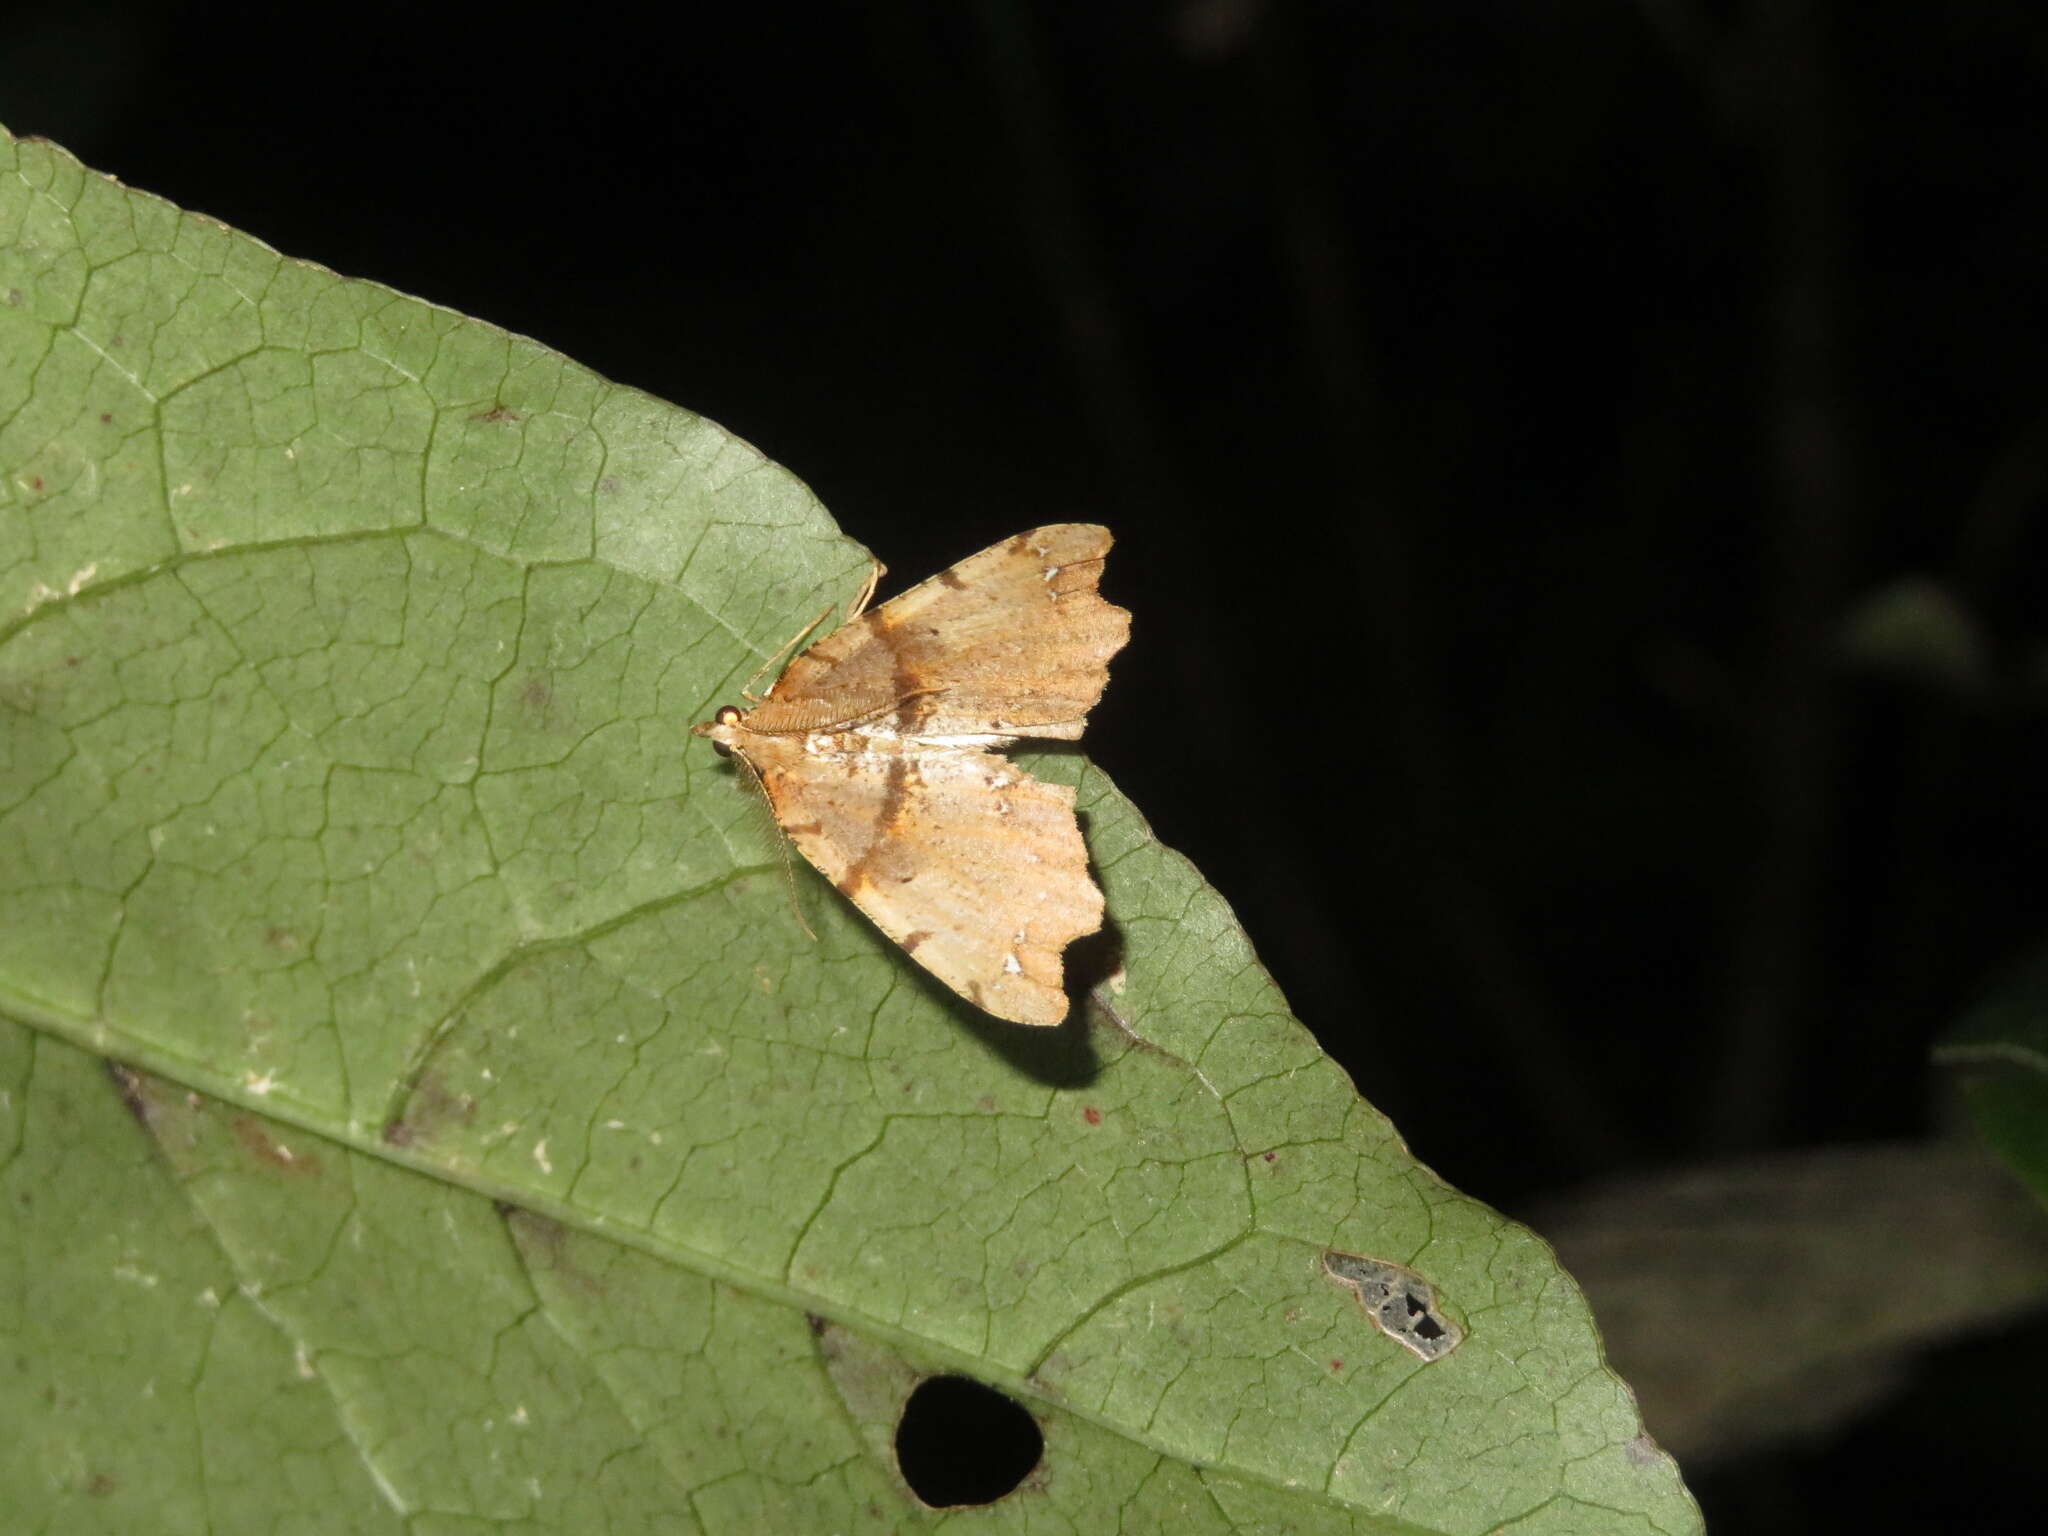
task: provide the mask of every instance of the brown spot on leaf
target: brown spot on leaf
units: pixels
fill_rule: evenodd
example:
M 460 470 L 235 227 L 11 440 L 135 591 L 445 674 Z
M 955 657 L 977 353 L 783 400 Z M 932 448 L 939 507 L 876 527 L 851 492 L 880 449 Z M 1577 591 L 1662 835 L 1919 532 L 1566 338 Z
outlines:
M 488 411 L 476 415 L 472 419 L 479 422 L 494 423 L 518 422 L 522 419 L 520 415 L 502 404 L 498 404 Z
M 239 1145 L 255 1158 L 276 1168 L 299 1173 L 318 1172 L 318 1160 L 298 1154 L 288 1145 L 273 1138 L 262 1120 L 252 1114 L 237 1115 L 231 1125 Z
M 498 1202 L 514 1239 L 528 1263 L 544 1262 L 550 1269 L 560 1267 L 567 1233 L 560 1223 L 544 1215 L 504 1202 Z
M 1084 1107 L 1083 1118 L 1086 1123 L 1092 1127 L 1101 1125 L 1103 1120 L 1102 1110 L 1093 1105 Z
M 150 1128 L 150 1105 L 145 1093 L 143 1079 L 132 1069 L 119 1062 L 107 1060 L 104 1067 L 129 1113 L 146 1130 Z
M 594 1270 L 579 1262 L 579 1252 L 570 1229 L 551 1218 L 531 1210 L 514 1207 L 505 1218 L 506 1229 L 522 1261 L 535 1276 L 542 1277 L 553 1286 L 586 1298 L 599 1298 L 607 1293 L 603 1270 Z
M 1664 1459 L 1664 1454 L 1654 1439 L 1646 1433 L 1635 1437 L 1623 1446 L 1624 1458 L 1633 1466 L 1648 1466 L 1657 1464 Z
M 438 1075 L 423 1075 L 413 1087 L 405 1109 L 385 1130 L 384 1139 L 387 1144 L 400 1147 L 414 1146 L 420 1139 L 430 1138 L 442 1127 L 451 1123 L 466 1124 L 474 1117 L 476 1106 L 475 1100 L 467 1095 L 451 1095 Z

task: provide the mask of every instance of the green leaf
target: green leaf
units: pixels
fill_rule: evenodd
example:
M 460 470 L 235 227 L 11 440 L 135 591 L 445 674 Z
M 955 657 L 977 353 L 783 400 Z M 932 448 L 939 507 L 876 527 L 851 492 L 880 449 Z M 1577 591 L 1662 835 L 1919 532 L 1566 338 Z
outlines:
M 50 145 L 0 138 L 0 971 L 4 1207 L 0 1491 L 26 1529 L 908 1530 L 966 1517 L 925 1510 L 895 1470 L 893 1426 L 912 1385 L 935 1370 L 975 1376 L 1024 1403 L 1044 1428 L 1046 1456 L 1019 1489 L 970 1518 L 1005 1529 L 1651 1532 L 1697 1531 L 1698 1512 L 1602 1358 L 1586 1306 L 1539 1239 L 1437 1181 L 1288 1014 L 1221 900 L 1084 761 L 1049 752 L 1031 767 L 1077 787 L 1122 961 L 1059 1032 L 1006 1028 L 959 1004 L 813 881 L 804 895 L 816 942 L 792 918 L 775 842 L 723 764 L 685 734 L 822 605 L 851 596 L 869 563 L 796 480 L 705 420 L 608 383 L 528 340 L 304 263 L 85 171 Z
M 1960 1071 L 1963 1096 L 1985 1140 L 2026 1182 L 2039 1199 L 2048 1200 L 2048 952 L 2044 950 L 1993 984 L 1984 1000 L 1968 1013 L 1935 1052 L 1936 1062 Z

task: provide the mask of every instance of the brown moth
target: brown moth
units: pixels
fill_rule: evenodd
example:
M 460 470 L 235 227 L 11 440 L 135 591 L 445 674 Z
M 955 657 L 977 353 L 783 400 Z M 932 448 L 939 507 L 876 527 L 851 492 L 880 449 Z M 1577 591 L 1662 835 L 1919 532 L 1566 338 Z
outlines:
M 1107 683 L 1107 663 L 1128 639 L 1130 616 L 1096 591 L 1112 535 L 1099 525 L 1061 524 L 1030 530 L 977 553 L 870 612 L 858 600 L 841 627 L 797 656 L 750 711 L 727 705 L 691 729 L 741 758 L 757 777 L 778 823 L 805 858 L 923 967 L 973 1004 L 1006 1021 L 1050 1027 L 1066 1017 L 1061 954 L 1070 941 L 1100 928 L 1104 901 L 1089 873 L 1070 788 L 1040 782 L 995 752 L 1023 737 L 1075 740 Z

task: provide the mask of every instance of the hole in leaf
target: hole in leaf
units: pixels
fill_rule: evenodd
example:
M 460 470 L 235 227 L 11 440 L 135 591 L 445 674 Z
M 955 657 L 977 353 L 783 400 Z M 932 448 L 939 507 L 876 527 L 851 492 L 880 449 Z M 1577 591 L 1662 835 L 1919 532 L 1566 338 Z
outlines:
M 977 1382 L 959 1376 L 937 1376 L 924 1380 L 912 1393 L 899 1420 L 895 1443 L 899 1467 L 913 1492 L 926 1505 L 939 1508 L 993 1503 L 1011 1493 L 1037 1465 L 1043 1450 L 1043 1436 L 1030 1414 L 1011 1399 Z
M 1368 1316 L 1379 1329 L 1428 1363 L 1450 1353 L 1463 1341 L 1462 1328 L 1438 1311 L 1434 1288 L 1418 1274 L 1398 1264 L 1332 1249 L 1324 1254 L 1324 1268 L 1334 1278 L 1352 1289 Z

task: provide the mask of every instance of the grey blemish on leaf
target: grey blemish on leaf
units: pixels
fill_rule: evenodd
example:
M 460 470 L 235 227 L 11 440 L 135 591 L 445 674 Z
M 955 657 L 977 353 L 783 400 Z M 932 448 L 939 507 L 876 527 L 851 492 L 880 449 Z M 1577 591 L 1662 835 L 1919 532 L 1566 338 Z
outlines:
M 103 1065 L 126 1109 L 145 1130 L 150 1129 L 151 1107 L 140 1075 L 124 1064 L 108 1059 Z
M 1455 1350 L 1463 1339 L 1462 1328 L 1439 1310 L 1434 1288 L 1417 1273 L 1398 1264 L 1330 1249 L 1323 1257 L 1325 1272 L 1354 1291 L 1367 1315 L 1380 1330 L 1428 1363 L 1437 1360 Z

